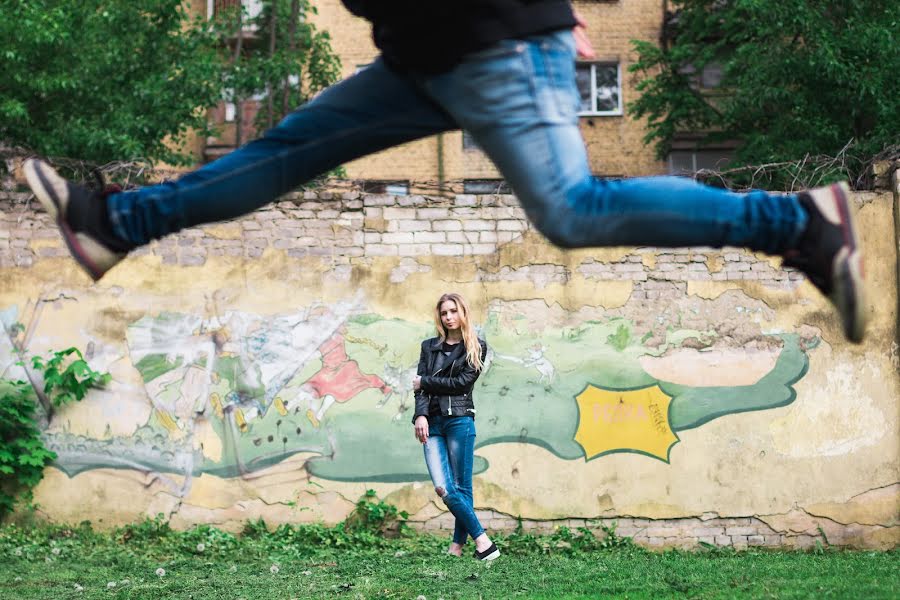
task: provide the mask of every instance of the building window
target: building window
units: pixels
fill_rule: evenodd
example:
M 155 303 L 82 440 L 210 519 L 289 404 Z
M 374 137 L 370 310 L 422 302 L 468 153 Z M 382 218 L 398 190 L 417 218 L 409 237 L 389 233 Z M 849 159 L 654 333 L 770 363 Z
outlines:
M 364 192 L 374 194 L 405 195 L 409 194 L 409 181 L 366 180 L 362 182 L 362 187 Z
M 207 14 L 210 18 L 216 14 L 228 9 L 236 8 L 239 4 L 243 5 L 246 12 L 246 16 L 251 19 L 256 17 L 262 12 L 262 0 L 207 0 Z
M 481 150 L 471 133 L 466 130 L 462 130 L 462 147 L 464 151 Z
M 236 119 L 236 103 L 227 101 L 224 104 L 224 118 L 225 122 L 234 122 Z
M 483 195 L 494 194 L 508 194 L 512 193 L 508 184 L 503 179 L 466 179 L 463 183 L 463 190 L 465 194 Z
M 620 65 L 608 63 L 577 63 L 576 68 L 576 79 L 581 101 L 579 112 L 581 116 L 604 115 L 623 115 L 622 104 L 621 81 Z
M 720 87 L 724 76 L 723 67 L 721 63 L 715 61 L 711 61 L 704 65 L 699 72 L 693 64 L 687 64 L 679 69 L 679 73 L 688 77 L 692 88 L 702 90 L 714 90 Z
M 702 170 L 710 170 L 715 171 L 724 169 L 732 158 L 732 151 L 728 149 L 711 149 L 707 148 L 696 150 L 674 150 L 668 155 L 669 174 L 680 175 L 692 174 Z

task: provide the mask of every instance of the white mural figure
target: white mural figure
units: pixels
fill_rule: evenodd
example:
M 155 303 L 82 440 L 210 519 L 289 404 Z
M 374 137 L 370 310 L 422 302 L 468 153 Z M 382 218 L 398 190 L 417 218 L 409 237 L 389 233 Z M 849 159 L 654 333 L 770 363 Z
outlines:
M 394 390 L 394 395 L 398 397 L 399 401 L 396 414 L 392 418 L 393 421 L 398 421 L 404 418 L 404 414 L 411 405 L 407 402 L 412 396 L 413 391 L 411 382 L 416 374 L 417 368 L 417 363 L 407 368 L 386 362 L 382 379 Z M 389 401 L 390 396 L 386 396 L 376 404 L 376 408 L 382 408 Z
M 539 375 L 538 383 L 544 383 L 551 384 L 554 378 L 556 370 L 554 366 L 544 355 L 546 348 L 542 343 L 537 343 L 527 348 L 528 355 L 525 359 L 514 356 L 499 354 L 494 355 L 496 358 L 505 360 L 519 364 L 526 368 L 532 368 L 536 369 Z

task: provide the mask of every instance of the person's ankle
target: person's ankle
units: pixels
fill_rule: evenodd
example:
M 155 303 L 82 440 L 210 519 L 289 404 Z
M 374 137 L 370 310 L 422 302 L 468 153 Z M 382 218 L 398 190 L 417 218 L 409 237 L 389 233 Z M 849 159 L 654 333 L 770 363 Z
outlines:
M 478 552 L 482 552 L 489 548 L 492 543 L 490 539 L 485 533 L 475 539 L 476 549 Z

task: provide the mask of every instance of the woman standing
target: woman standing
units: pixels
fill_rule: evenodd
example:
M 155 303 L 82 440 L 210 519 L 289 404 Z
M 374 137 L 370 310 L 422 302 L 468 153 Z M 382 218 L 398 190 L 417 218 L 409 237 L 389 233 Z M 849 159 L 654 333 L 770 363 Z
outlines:
M 465 300 L 457 293 L 447 293 L 440 297 L 435 307 L 434 318 L 438 336 L 423 341 L 416 378 L 412 381 L 416 400 L 413 420 L 415 437 L 424 445 L 425 460 L 435 489 L 456 519 L 454 534 L 448 552 L 459 557 L 469 534 L 475 540 L 475 557 L 481 560 L 493 560 L 501 554 L 488 537 L 474 512 L 472 488 L 475 431 L 472 387 L 480 374 L 487 351 L 487 344 L 476 336 Z

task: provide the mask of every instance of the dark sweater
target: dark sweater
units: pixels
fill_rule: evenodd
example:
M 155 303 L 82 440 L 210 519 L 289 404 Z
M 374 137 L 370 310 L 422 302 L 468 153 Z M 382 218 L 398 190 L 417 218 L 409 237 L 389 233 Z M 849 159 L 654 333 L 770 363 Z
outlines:
M 465 55 L 485 48 L 505 39 L 517 39 L 544 32 L 573 27 L 575 22 L 569 0 L 453 0 L 438 2 L 434 0 L 341 0 L 351 12 L 372 22 L 374 40 L 388 64 L 401 71 L 426 74 L 433 74 L 448 70 L 460 62 Z

